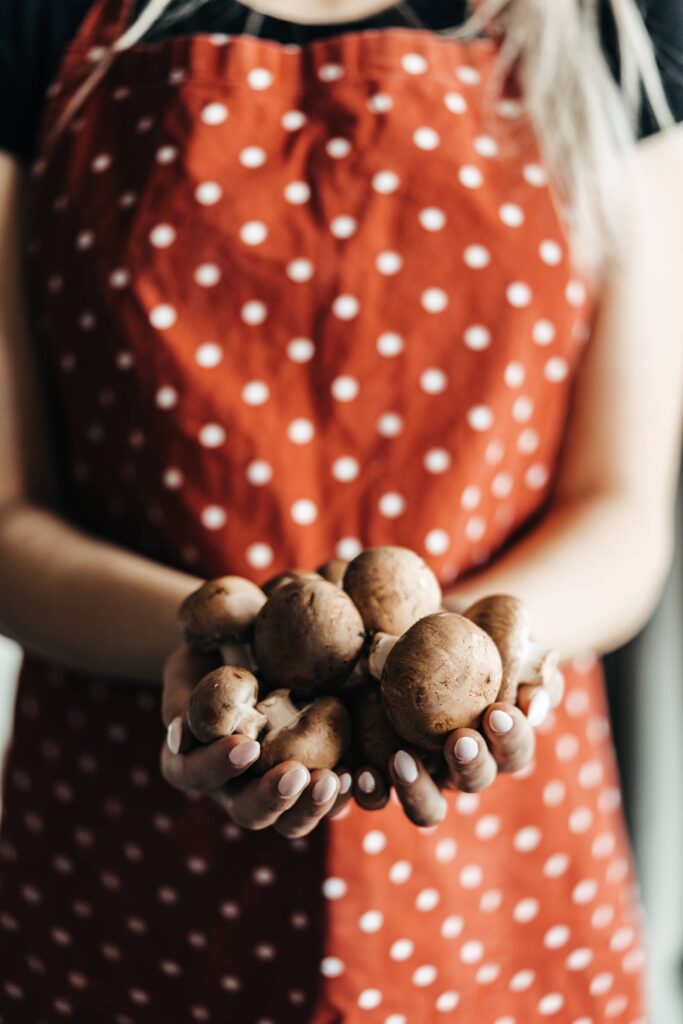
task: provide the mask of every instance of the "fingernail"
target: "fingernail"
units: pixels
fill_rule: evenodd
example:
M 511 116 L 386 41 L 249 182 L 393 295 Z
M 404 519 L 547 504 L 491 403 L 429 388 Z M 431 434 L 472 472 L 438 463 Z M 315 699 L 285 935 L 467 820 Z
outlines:
M 376 784 L 374 776 L 368 771 L 363 771 L 358 778 L 358 786 L 361 791 L 366 794 L 371 794 L 376 789 Z
M 260 752 L 260 744 L 253 740 L 249 739 L 232 748 L 228 756 L 231 763 L 237 767 L 244 767 L 257 759 Z
M 278 785 L 278 791 L 281 796 L 285 798 L 291 798 L 299 794 L 309 782 L 309 775 L 306 769 L 300 767 L 288 770 L 280 779 Z
M 182 735 L 182 718 L 178 715 L 170 724 L 167 731 L 167 743 L 168 747 L 173 754 L 178 754 L 180 750 Z
M 350 790 L 352 783 L 352 778 L 349 773 L 345 772 L 339 778 L 339 790 L 340 794 L 346 794 Z
M 477 741 L 473 738 L 468 736 L 463 736 L 457 741 L 454 747 L 454 754 L 457 760 L 463 763 L 468 763 L 472 761 L 477 757 L 479 750 Z
M 541 725 L 547 717 L 550 710 L 550 699 L 549 694 L 541 688 L 532 698 L 527 711 L 527 717 L 530 724 L 534 727 Z
M 397 776 L 400 781 L 406 784 L 414 783 L 417 779 L 419 774 L 417 765 L 413 757 L 405 751 L 399 750 L 394 756 L 394 768 Z
M 323 804 L 332 799 L 337 789 L 337 781 L 335 777 L 330 775 L 318 780 L 313 787 L 311 793 L 312 799 L 315 804 Z
M 489 716 L 489 723 L 491 728 L 495 733 L 502 734 L 507 734 L 513 727 L 514 722 L 512 718 L 508 713 L 498 709 L 494 709 Z

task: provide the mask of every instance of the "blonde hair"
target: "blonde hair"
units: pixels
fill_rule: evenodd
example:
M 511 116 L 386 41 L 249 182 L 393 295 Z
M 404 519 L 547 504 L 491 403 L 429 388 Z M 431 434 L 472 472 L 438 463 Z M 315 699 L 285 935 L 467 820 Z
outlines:
M 502 33 L 498 82 L 500 88 L 513 73 L 520 89 L 526 115 L 533 130 L 554 187 L 557 202 L 570 236 L 575 260 L 587 268 L 599 267 L 614 251 L 619 222 L 613 184 L 620 157 L 628 150 L 636 134 L 644 94 L 657 121 L 662 128 L 673 122 L 657 66 L 653 46 L 634 0 L 608 0 L 617 30 L 621 69 L 620 82 L 614 80 L 600 42 L 598 0 L 470 0 L 472 11 L 463 26 L 442 30 L 440 34 L 468 40 L 488 30 Z M 168 13 L 175 0 L 149 0 L 133 23 L 129 26 L 65 110 L 59 126 L 70 119 L 117 54 L 134 46 Z M 184 13 L 208 2 L 204 0 L 190 0 L 182 6 Z

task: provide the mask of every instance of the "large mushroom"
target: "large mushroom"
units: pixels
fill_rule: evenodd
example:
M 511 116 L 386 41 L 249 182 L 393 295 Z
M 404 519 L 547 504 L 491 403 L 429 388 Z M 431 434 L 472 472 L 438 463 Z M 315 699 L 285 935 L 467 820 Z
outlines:
M 240 733 L 255 740 L 267 722 L 264 714 L 255 708 L 258 697 L 258 681 L 255 676 L 244 668 L 225 666 L 212 671 L 202 678 L 191 694 L 187 715 L 188 724 L 196 739 L 203 743 L 209 743 L 220 737 Z
M 224 661 L 228 662 L 235 656 L 234 643 L 244 641 L 259 612 L 266 601 L 266 596 L 261 589 L 249 580 L 234 576 L 225 576 L 208 581 L 186 598 L 179 609 L 179 622 L 187 643 L 197 651 L 206 652 L 222 650 Z
M 319 566 L 316 571 L 321 576 L 328 581 L 333 583 L 339 587 L 343 587 L 343 579 L 349 563 L 346 560 L 335 558 Z
M 350 562 L 344 576 L 343 586 L 360 612 L 367 631 L 371 633 L 380 632 L 400 636 L 422 617 L 436 612 L 441 608 L 442 592 L 437 578 L 421 557 L 411 550 L 396 545 L 366 549 Z
M 319 573 L 300 569 L 293 569 L 282 572 L 271 578 L 267 582 L 263 584 L 263 590 L 268 598 L 278 588 L 292 582 L 298 582 L 306 580 L 316 580 L 321 578 Z
M 331 690 L 341 684 L 350 674 L 363 648 L 365 633 L 361 616 L 349 597 L 335 585 L 322 579 L 303 579 L 284 584 L 273 591 L 257 617 L 254 627 L 253 649 L 260 672 L 271 686 L 290 688 L 303 695 Z
M 382 672 L 381 691 L 387 714 L 394 728 L 407 741 L 426 750 L 438 748 L 452 730 L 462 727 L 476 728 L 486 707 L 496 700 L 502 680 L 502 663 L 496 644 L 485 631 L 465 617 L 455 613 L 441 612 L 421 618 L 398 640 L 389 653 Z
M 310 770 L 336 767 L 348 748 L 351 736 L 351 724 L 347 710 L 337 698 L 330 696 L 323 696 L 299 705 L 294 702 L 289 689 L 279 689 L 273 691 L 257 705 L 256 709 L 265 719 L 265 731 L 261 739 L 261 754 L 255 766 L 256 773 L 263 773 L 283 761 L 291 759 L 299 762 Z

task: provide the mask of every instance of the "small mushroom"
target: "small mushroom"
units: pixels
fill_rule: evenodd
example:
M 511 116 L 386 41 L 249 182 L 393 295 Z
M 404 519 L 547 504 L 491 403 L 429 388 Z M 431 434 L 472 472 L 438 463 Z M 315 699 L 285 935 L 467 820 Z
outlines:
M 317 568 L 316 572 L 322 577 L 328 581 L 340 587 L 343 587 L 343 579 L 349 563 L 345 560 L 341 559 L 332 559 Z
M 366 549 L 351 561 L 344 576 L 343 586 L 358 608 L 369 633 L 379 632 L 400 636 L 422 617 L 436 612 L 441 608 L 442 592 L 436 576 L 420 556 L 405 547 L 386 546 Z
M 187 597 L 180 607 L 179 620 L 185 639 L 195 650 L 207 652 L 212 650 L 221 649 L 223 645 L 245 637 L 266 600 L 266 596 L 260 588 L 248 580 L 234 576 L 224 576 L 207 582 Z M 229 654 L 223 659 L 229 661 Z
M 390 635 L 382 632 L 378 632 L 373 636 L 368 653 L 368 671 L 373 678 L 380 680 L 386 659 L 400 637 Z
M 477 624 L 493 639 L 501 656 L 503 675 L 500 691 L 496 699 L 503 702 L 517 704 L 518 689 L 521 684 L 544 685 L 551 684 L 558 669 L 559 657 L 557 653 L 539 645 L 531 639 L 528 612 L 524 603 L 518 598 L 508 595 L 491 595 L 476 602 L 464 611 L 464 616 Z
M 357 752 L 360 757 L 359 765 L 369 765 L 386 774 L 391 756 L 401 747 L 403 741 L 393 728 L 387 716 L 378 685 L 368 678 L 364 686 L 358 688 L 350 697 L 349 703 L 353 724 L 354 745 L 358 748 Z
M 310 770 L 336 767 L 348 748 L 351 736 L 351 722 L 346 708 L 336 697 L 324 696 L 298 706 L 294 703 L 289 689 L 279 689 L 272 692 L 255 707 L 266 720 L 266 730 L 261 739 L 261 754 L 254 768 L 259 773 L 263 773 L 281 762 L 292 759 L 298 761 Z
M 281 573 L 271 578 L 264 584 L 262 589 L 268 597 L 278 588 L 292 582 L 297 582 L 307 580 L 317 580 L 321 576 L 316 572 L 312 572 L 304 570 L 292 569 Z
M 485 631 L 465 617 L 455 613 L 441 612 L 421 618 L 397 642 L 387 657 L 381 680 L 381 693 L 388 716 L 394 728 L 405 740 L 427 750 L 438 748 L 452 730 L 462 727 L 476 727 L 485 708 L 497 698 L 502 678 L 501 658 L 494 642 Z
M 363 623 L 359 613 L 350 598 L 336 586 L 322 579 L 292 581 L 275 589 L 255 620 L 253 650 L 260 671 L 271 686 L 291 688 L 303 695 L 332 689 L 342 683 L 350 674 L 362 650 L 365 638 Z
M 243 668 L 228 666 L 216 669 L 202 678 L 192 692 L 187 713 L 187 721 L 194 736 L 202 743 L 208 743 L 220 737 L 240 733 L 255 740 L 266 723 L 266 717 L 255 708 L 258 697 L 258 681 L 252 673 Z

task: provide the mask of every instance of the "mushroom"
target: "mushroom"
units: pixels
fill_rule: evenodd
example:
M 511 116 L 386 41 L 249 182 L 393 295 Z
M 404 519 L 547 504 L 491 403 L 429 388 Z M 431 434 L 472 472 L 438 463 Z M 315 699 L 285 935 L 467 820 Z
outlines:
M 378 632 L 373 636 L 368 653 L 368 670 L 371 676 L 377 680 L 381 679 L 383 669 L 388 655 L 395 645 L 399 638 L 382 632 Z
M 343 579 L 349 563 L 345 560 L 336 558 L 330 560 L 317 568 L 316 572 L 322 577 L 328 581 L 340 587 L 343 587 Z
M 268 580 L 263 586 L 264 593 L 269 597 L 275 590 L 284 585 L 293 582 L 319 579 L 320 575 L 316 572 L 310 572 L 305 570 L 293 569 L 279 574 Z
M 261 754 L 254 767 L 257 773 L 262 774 L 281 762 L 291 759 L 299 762 L 310 770 L 336 767 L 348 748 L 351 736 L 351 724 L 347 710 L 337 698 L 330 696 L 323 696 L 298 706 L 294 703 L 289 689 L 278 689 L 273 691 L 255 707 L 265 719 L 265 732 L 261 739 Z
M 216 669 L 202 678 L 192 692 L 187 713 L 187 721 L 194 736 L 202 743 L 208 743 L 220 737 L 240 733 L 255 740 L 266 723 L 265 715 L 255 708 L 258 697 L 258 681 L 252 673 L 243 668 L 228 666 Z
M 551 684 L 558 670 L 559 654 L 532 642 L 527 608 L 520 599 L 509 595 L 491 595 L 476 602 L 464 611 L 464 616 L 474 622 L 494 640 L 501 657 L 503 672 L 501 687 L 496 699 L 503 702 L 517 704 L 518 689 L 521 684 L 544 685 Z
M 234 576 L 224 576 L 207 582 L 187 597 L 180 607 L 179 620 L 185 639 L 195 650 L 206 652 L 218 649 L 237 640 L 243 640 L 266 601 L 266 596 L 260 588 L 248 580 Z M 230 660 L 230 652 L 226 652 L 225 661 Z
M 485 631 L 465 617 L 455 613 L 441 612 L 421 618 L 396 643 L 386 659 L 381 680 L 381 692 L 388 717 L 396 731 L 407 741 L 427 750 L 438 748 L 452 730 L 462 727 L 476 727 L 485 708 L 497 698 L 502 678 L 501 658 L 494 642 Z
M 384 773 L 388 771 L 390 758 L 401 746 L 403 741 L 393 728 L 387 716 L 378 685 L 368 678 L 365 685 L 357 689 L 350 697 L 349 703 L 353 724 L 354 747 L 357 745 L 361 765 L 369 765 Z
M 257 617 L 254 628 L 253 649 L 261 673 L 273 687 L 289 687 L 303 695 L 332 689 L 342 683 L 350 674 L 362 650 L 365 639 L 364 625 L 358 611 L 349 597 L 335 585 L 322 579 L 290 581 L 273 591 Z
M 422 617 L 436 612 L 441 608 L 442 592 L 436 576 L 420 556 L 408 549 L 396 545 L 366 549 L 351 561 L 344 576 L 343 586 L 361 613 L 366 629 L 372 633 L 379 631 L 400 636 Z

